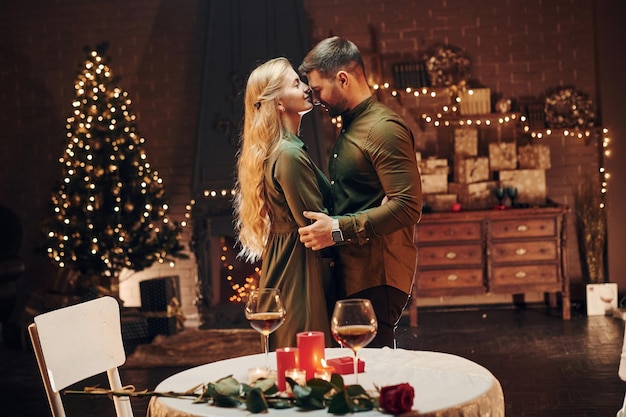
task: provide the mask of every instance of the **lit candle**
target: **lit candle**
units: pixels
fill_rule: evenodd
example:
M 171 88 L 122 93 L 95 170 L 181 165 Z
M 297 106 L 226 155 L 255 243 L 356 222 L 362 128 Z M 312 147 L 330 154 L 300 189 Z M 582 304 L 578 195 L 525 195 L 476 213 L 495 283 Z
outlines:
M 306 371 L 302 369 L 289 369 L 285 371 L 285 378 L 289 377 L 290 378 L 294 380 L 298 385 L 302 385 L 302 386 L 306 385 Z M 289 385 L 287 391 L 291 391 L 290 387 Z
M 322 379 L 328 381 L 330 381 L 333 373 L 335 373 L 335 368 L 331 366 L 327 365 L 325 359 L 321 359 L 321 366 L 317 367 L 317 368 L 315 372 L 315 378 Z
M 297 343 L 299 351 L 299 368 L 306 370 L 306 380 L 314 378 L 316 369 L 320 366 L 322 359 L 325 359 L 324 348 L 325 350 L 325 340 L 323 332 L 310 331 L 297 333 Z
M 298 356 L 299 349 L 295 347 L 276 348 L 277 368 L 277 386 L 280 391 L 286 391 L 285 371 L 292 369 L 299 369 L 299 354 Z
M 320 379 L 327 381 L 330 381 L 332 376 L 332 373 L 325 370 L 317 370 L 315 373 L 315 378 Z
M 266 378 L 269 376 L 268 369 L 266 368 L 250 368 L 248 371 L 248 377 L 249 383 L 252 383 L 261 378 Z

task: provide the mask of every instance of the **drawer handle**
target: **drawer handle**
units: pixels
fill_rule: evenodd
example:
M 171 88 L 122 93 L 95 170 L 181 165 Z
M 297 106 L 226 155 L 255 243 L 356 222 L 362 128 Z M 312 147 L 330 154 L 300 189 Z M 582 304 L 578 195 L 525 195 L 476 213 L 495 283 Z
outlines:
M 525 278 L 527 274 L 526 273 L 525 271 L 519 271 L 515 273 L 515 277 L 518 278 Z
M 446 278 L 450 281 L 456 281 L 458 278 L 459 277 L 455 274 L 451 274 Z
M 516 249 L 515 253 L 520 256 L 522 256 L 526 254 L 527 252 L 528 251 L 524 248 L 519 248 L 517 249 Z
M 455 259 L 457 256 L 458 255 L 454 252 L 449 252 L 444 256 L 448 259 Z
M 519 232 L 524 232 L 528 231 L 528 226 L 523 224 L 522 225 L 518 225 L 517 230 Z

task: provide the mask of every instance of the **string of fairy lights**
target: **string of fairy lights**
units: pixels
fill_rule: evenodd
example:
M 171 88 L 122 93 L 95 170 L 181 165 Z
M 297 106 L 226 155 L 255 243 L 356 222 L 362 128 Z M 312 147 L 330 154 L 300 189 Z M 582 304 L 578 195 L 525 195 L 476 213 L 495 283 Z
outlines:
M 72 115 L 67 118 L 66 131 L 68 143 L 59 161 L 64 169 L 59 189 L 51 196 L 54 216 L 48 220 L 47 231 L 48 242 L 46 250 L 49 258 L 61 268 L 81 262 L 91 263 L 95 270 L 101 269 L 104 276 L 112 276 L 123 268 L 144 267 L 153 262 L 174 264 L 164 246 L 149 253 L 137 255 L 137 238 L 148 246 L 156 241 L 169 239 L 160 234 L 174 227 L 167 215 L 169 207 L 162 197 L 163 181 L 157 170 L 152 170 L 145 153 L 140 147 L 146 142 L 135 131 L 136 115 L 130 111 L 131 102 L 128 93 L 113 85 L 112 73 L 102 56 L 95 50 L 90 53 L 74 85 L 77 97 L 72 102 Z M 139 186 L 139 195 L 130 190 L 128 179 Z M 144 201 L 136 204 L 138 196 Z M 83 235 L 83 228 L 91 232 Z M 110 188 L 103 187 L 110 182 Z
M 432 89 L 427 87 L 398 89 L 391 88 L 389 83 L 373 84 L 373 91 L 390 94 L 393 98 L 402 94 L 415 97 L 423 96 L 432 98 L 436 98 L 442 94 L 451 97 L 454 104 L 443 104 L 440 110 L 432 113 L 423 113 L 420 118 L 426 123 L 435 127 L 466 126 L 476 126 L 507 125 L 511 123 L 517 123 L 524 133 L 528 134 L 533 140 L 539 140 L 560 137 L 568 139 L 588 140 L 597 133 L 599 128 L 582 128 L 578 127 L 553 129 L 549 128 L 541 129 L 533 129 L 526 115 L 514 113 L 476 115 L 466 116 L 460 114 L 460 106 L 461 100 L 455 89 Z M 607 192 L 610 178 L 610 174 L 606 169 L 604 162 L 606 158 L 610 158 L 612 154 L 610 147 L 611 141 L 608 128 L 602 128 L 601 157 L 599 163 L 599 172 L 601 184 L 600 191 L 603 195 L 601 208 L 605 208 L 604 196 Z M 340 118 L 334 118 L 330 121 L 340 129 L 342 123 Z M 468 92 L 472 94 L 471 88 Z
M 376 93 L 388 94 L 395 98 L 402 95 L 435 99 L 443 95 L 451 96 L 453 104 L 445 104 L 437 111 L 421 114 L 422 121 L 435 127 L 458 127 L 510 125 L 514 124 L 520 127 L 522 131 L 535 141 L 546 140 L 559 137 L 577 140 L 588 140 L 598 133 L 598 128 L 584 128 L 534 129 L 531 125 L 527 116 L 522 114 L 512 112 L 499 114 L 467 115 L 462 115 L 460 111 L 461 100 L 453 89 L 434 89 L 425 87 L 398 89 L 392 88 L 389 83 L 374 84 L 372 88 Z M 603 195 L 601 208 L 605 208 L 604 196 L 607 192 L 610 176 L 604 165 L 604 159 L 611 157 L 609 129 L 601 128 L 602 138 L 601 146 L 602 158 L 600 159 L 599 174 L 601 178 L 601 191 Z M 252 276 L 245 277 L 243 285 L 234 281 L 232 276 L 228 275 L 228 280 L 234 293 L 230 298 L 230 302 L 240 302 L 258 277 Z M 234 189 L 212 189 L 203 191 L 203 197 L 207 199 L 222 199 L 234 196 Z M 220 260 L 226 270 L 233 270 L 233 264 L 226 262 L 228 252 L 233 249 L 223 244 Z M 342 126 L 341 116 L 330 118 L 331 123 L 339 130 Z M 187 207 L 186 219 L 190 220 L 194 200 Z

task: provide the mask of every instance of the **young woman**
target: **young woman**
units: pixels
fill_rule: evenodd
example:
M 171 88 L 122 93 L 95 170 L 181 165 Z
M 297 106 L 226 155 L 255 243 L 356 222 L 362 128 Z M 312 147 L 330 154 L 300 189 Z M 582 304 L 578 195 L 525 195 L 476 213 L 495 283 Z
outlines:
M 260 287 L 274 287 L 280 289 L 287 312 L 285 323 L 270 336 L 271 348 L 296 346 L 296 332 L 316 330 L 326 332 L 327 343 L 330 343 L 329 321 L 324 290 L 330 279 L 329 261 L 311 249 L 307 249 L 299 240 L 298 228 L 311 223 L 303 215 L 304 210 L 328 212 L 326 207 L 330 207 L 330 186 L 325 176 L 309 157 L 306 146 L 298 136 L 302 116 L 313 108 L 309 86 L 302 82 L 288 60 L 284 58 L 275 58 L 260 65 L 250 74 L 245 91 L 244 118 L 241 147 L 238 156 L 236 194 L 234 205 L 238 239 L 242 249 L 239 255 L 250 261 L 262 260 Z

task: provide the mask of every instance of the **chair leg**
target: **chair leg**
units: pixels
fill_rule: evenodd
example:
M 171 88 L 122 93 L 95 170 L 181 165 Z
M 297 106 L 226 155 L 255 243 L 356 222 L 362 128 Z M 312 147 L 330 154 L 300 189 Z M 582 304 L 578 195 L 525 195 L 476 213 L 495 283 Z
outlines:
M 117 417 L 133 417 L 132 407 L 131 406 L 130 397 L 126 396 L 122 397 L 117 396 L 113 396 L 113 399 Z M 122 390 L 122 386 L 120 377 L 119 372 L 117 368 L 107 370 L 107 374 L 109 382 L 111 389 L 115 391 Z

